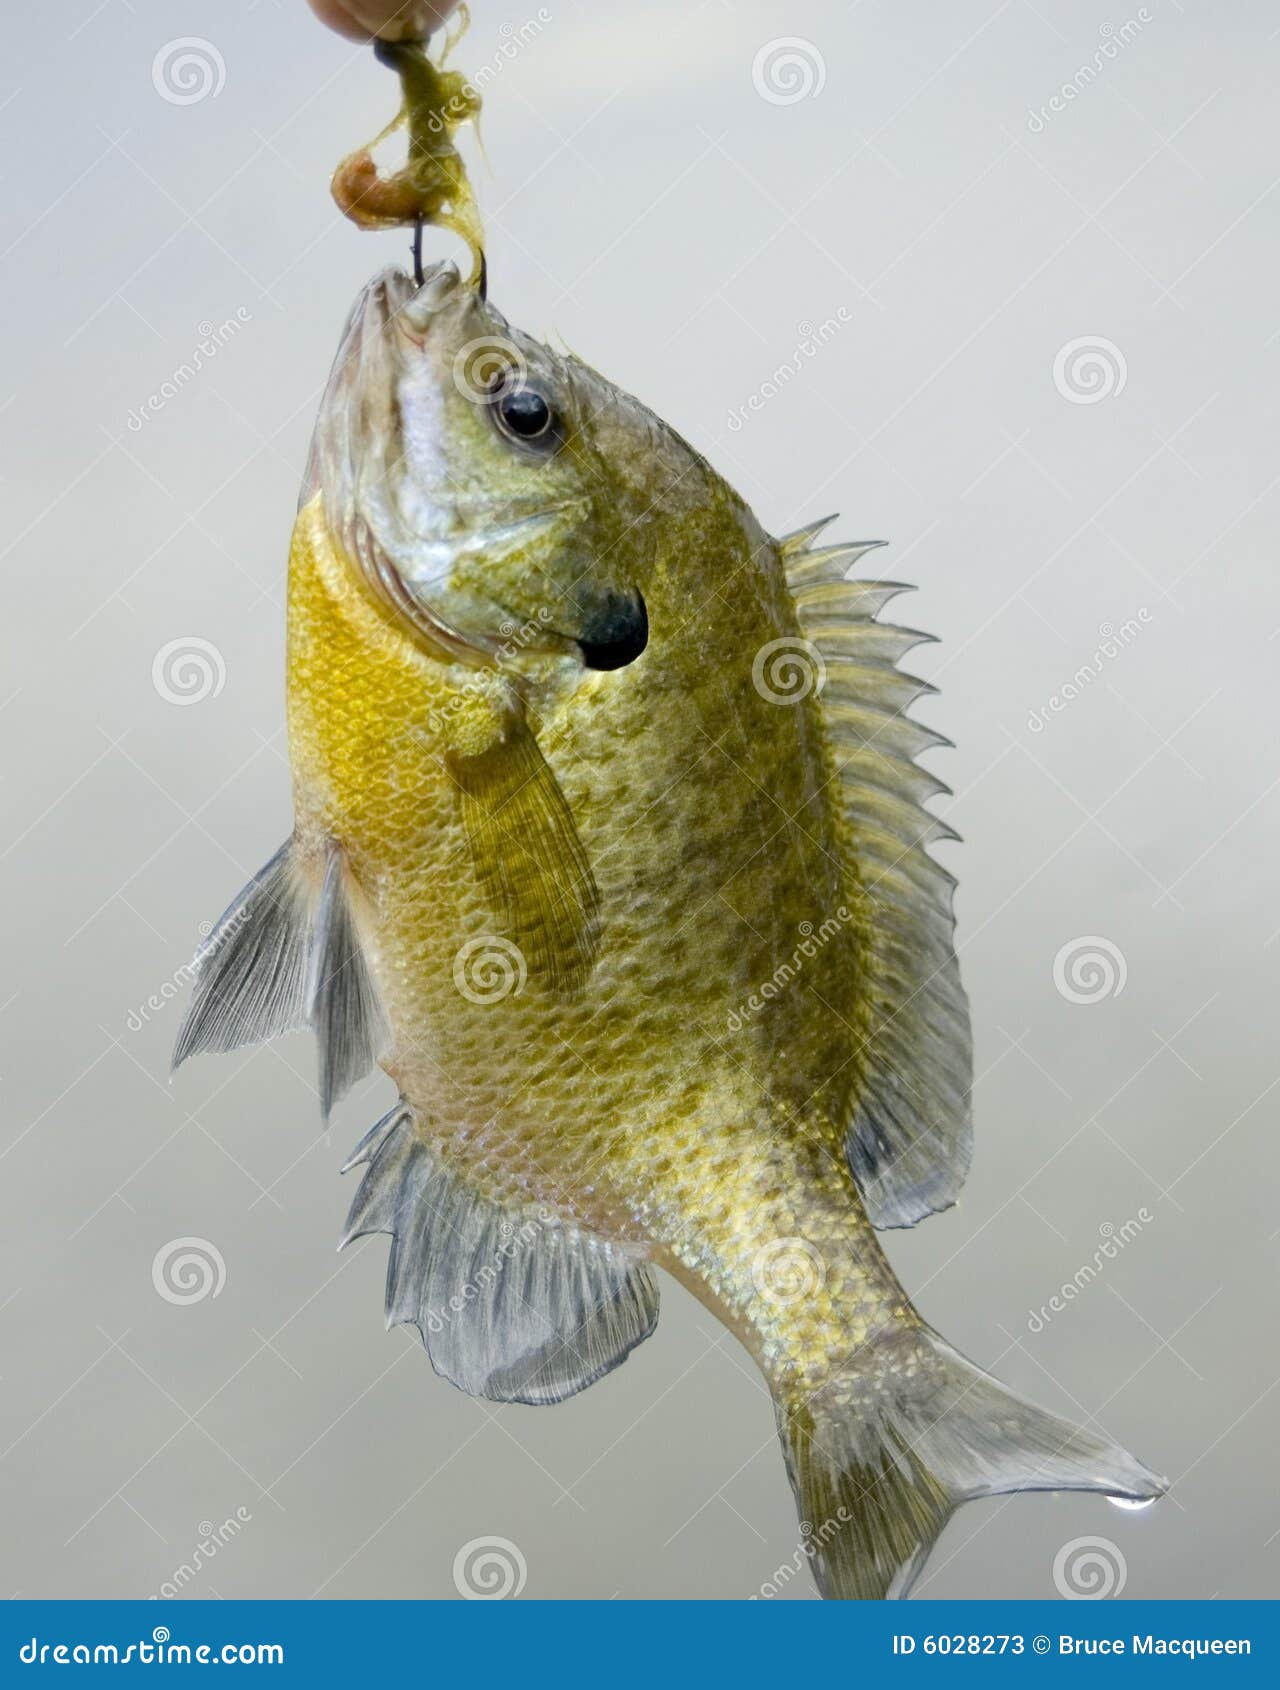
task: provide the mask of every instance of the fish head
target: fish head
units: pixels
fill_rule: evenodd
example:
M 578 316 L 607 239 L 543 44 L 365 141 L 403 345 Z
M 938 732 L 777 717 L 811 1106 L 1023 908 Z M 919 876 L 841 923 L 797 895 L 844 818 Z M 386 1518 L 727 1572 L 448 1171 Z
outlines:
M 615 669 L 633 662 L 646 648 L 663 519 L 695 503 L 707 467 L 670 429 L 576 358 L 556 352 L 510 325 L 486 298 L 446 263 L 429 269 L 421 285 L 394 268 L 367 285 L 353 311 L 320 413 L 303 500 L 322 492 L 329 527 L 374 588 L 426 637 L 456 657 L 516 664 L 561 661 L 579 669 Z

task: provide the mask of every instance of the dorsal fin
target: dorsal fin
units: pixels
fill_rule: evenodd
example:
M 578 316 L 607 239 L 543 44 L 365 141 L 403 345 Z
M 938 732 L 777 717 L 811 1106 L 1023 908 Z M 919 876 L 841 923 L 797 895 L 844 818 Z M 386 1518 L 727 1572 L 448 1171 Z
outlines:
M 885 603 L 904 588 L 896 583 L 846 579 L 846 573 L 876 542 L 814 548 L 812 543 L 829 518 L 779 542 L 801 632 L 821 653 L 827 674 L 820 700 L 841 800 L 849 889 L 868 900 L 859 988 L 870 993 L 872 1028 L 864 1055 L 861 1089 L 847 1133 L 848 1156 L 872 1223 L 880 1227 L 906 1226 L 953 1203 L 968 1170 L 972 1139 L 969 1096 L 973 1071 L 969 1014 L 954 947 L 953 877 L 928 854 L 929 842 L 958 836 L 923 805 L 946 787 L 914 760 L 941 739 L 905 714 L 916 697 L 932 688 L 897 669 L 902 655 L 929 637 L 875 620 Z
M 810 552 L 814 540 L 833 522 L 837 519 L 837 513 L 832 513 L 782 537 L 776 542 L 785 562 L 789 567 L 792 560 Z

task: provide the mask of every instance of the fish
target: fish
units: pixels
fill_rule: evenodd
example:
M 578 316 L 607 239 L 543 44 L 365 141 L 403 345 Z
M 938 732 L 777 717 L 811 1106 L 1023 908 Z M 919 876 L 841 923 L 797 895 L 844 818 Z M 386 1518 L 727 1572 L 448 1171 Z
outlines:
M 826 520 L 774 539 L 708 461 L 665 422 L 583 362 L 514 328 L 478 288 L 441 263 L 414 278 L 393 267 L 374 277 L 354 304 L 319 412 L 288 563 L 288 711 L 294 832 L 235 901 L 203 945 L 174 1061 L 314 1029 L 323 1119 L 356 1082 L 380 1066 L 397 1095 L 346 1164 L 362 1172 L 343 1240 L 389 1233 L 386 1320 L 417 1327 L 434 1370 L 463 1391 L 495 1402 L 552 1406 L 602 1380 L 656 1329 L 662 1272 L 690 1290 L 743 1345 L 768 1383 L 808 1564 L 826 1599 L 905 1596 L 954 1508 L 971 1499 L 1024 1490 L 1080 1490 L 1145 1503 L 1166 1483 L 1099 1430 L 1075 1426 L 1014 1394 L 933 1332 L 897 1281 L 877 1237 L 953 1205 L 971 1161 L 972 1042 L 955 945 L 954 878 L 934 853 L 953 833 L 928 805 L 944 788 L 919 759 L 946 740 L 911 714 L 927 687 L 899 664 L 925 636 L 880 617 L 904 586 L 864 572 L 874 542 L 829 542 Z

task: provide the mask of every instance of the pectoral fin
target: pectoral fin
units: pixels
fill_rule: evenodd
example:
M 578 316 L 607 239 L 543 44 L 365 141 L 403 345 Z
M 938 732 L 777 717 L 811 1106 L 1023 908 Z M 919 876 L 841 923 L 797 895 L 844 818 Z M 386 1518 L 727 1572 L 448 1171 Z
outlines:
M 489 904 L 523 954 L 533 976 L 564 992 L 581 988 L 598 950 L 600 894 L 565 796 L 524 718 L 512 718 L 503 736 L 480 754 L 449 753 L 448 765 L 458 791 L 462 817 L 476 873 Z

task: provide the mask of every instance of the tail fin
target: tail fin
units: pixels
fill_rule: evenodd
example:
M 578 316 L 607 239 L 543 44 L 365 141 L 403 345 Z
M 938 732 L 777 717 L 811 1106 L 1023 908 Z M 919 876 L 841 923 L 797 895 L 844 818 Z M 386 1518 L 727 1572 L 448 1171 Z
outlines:
M 955 1506 L 965 1501 L 1018 1490 L 1089 1490 L 1131 1500 L 1155 1499 L 1167 1485 L 1108 1439 L 1034 1407 L 970 1363 L 928 1329 L 920 1326 L 877 1340 L 857 1357 L 847 1376 L 835 1377 L 813 1395 L 782 1395 L 775 1405 L 787 1467 L 801 1517 L 803 1539 L 822 1596 L 839 1600 L 906 1596 Z

